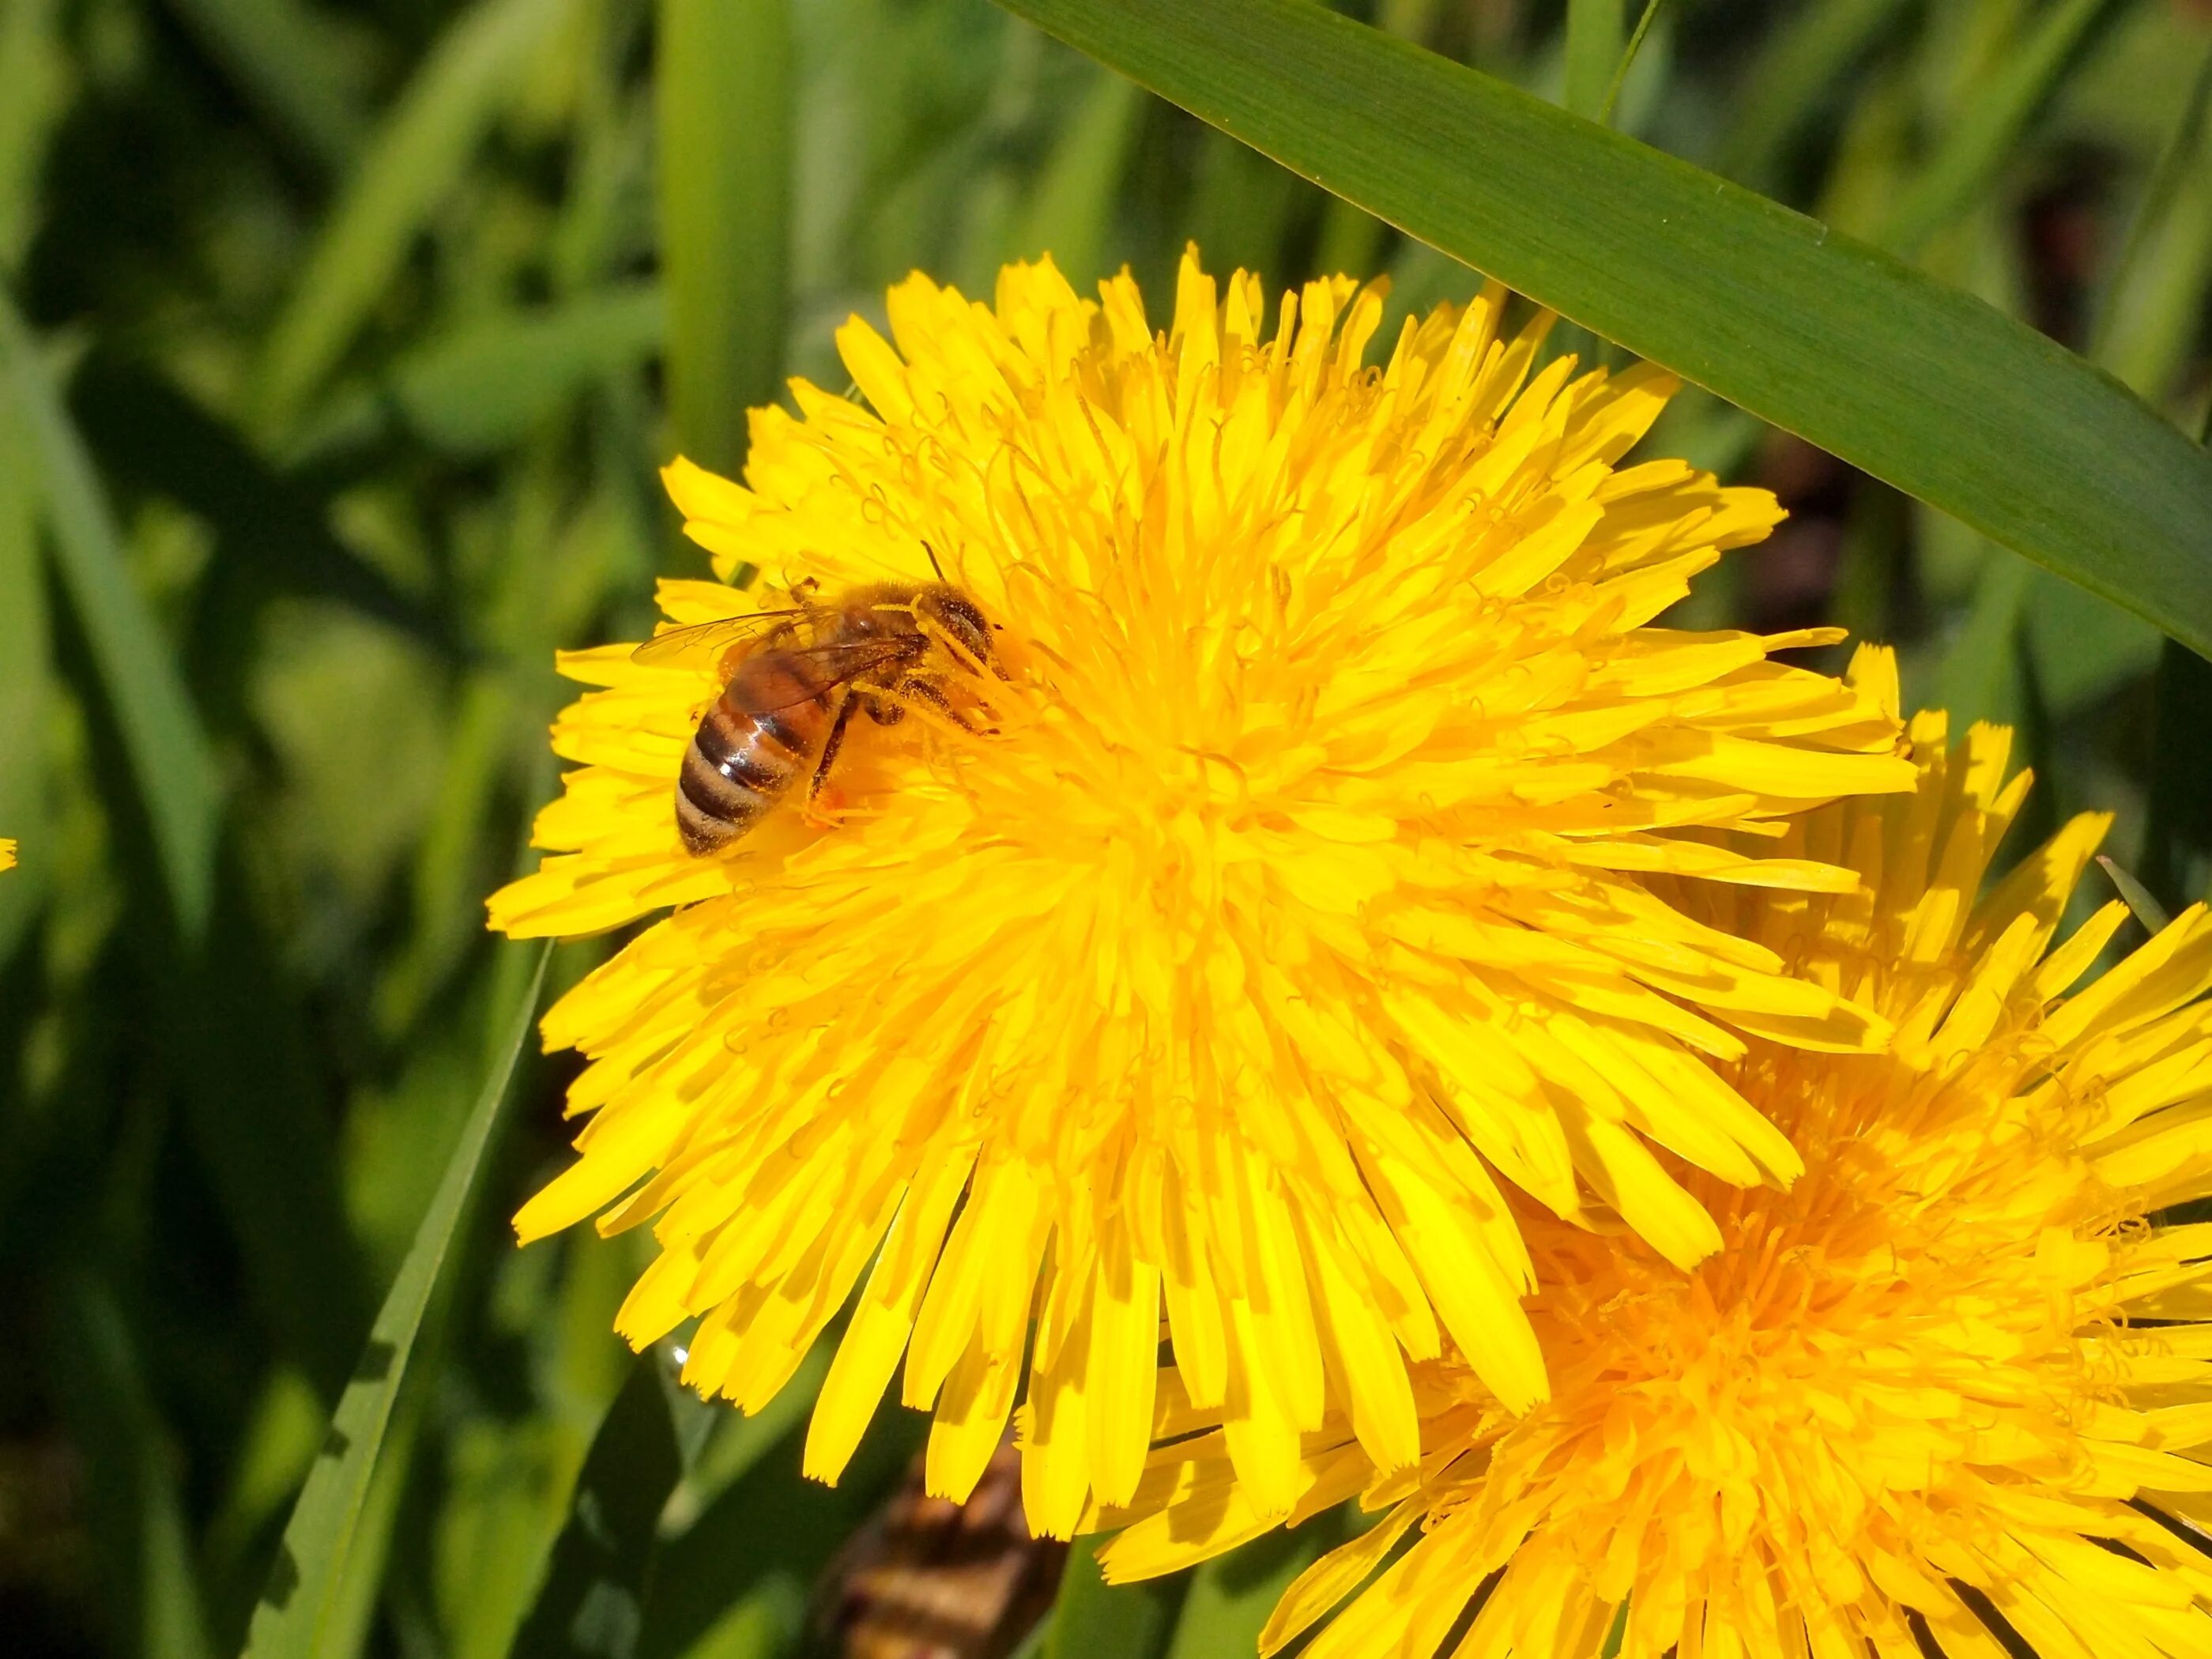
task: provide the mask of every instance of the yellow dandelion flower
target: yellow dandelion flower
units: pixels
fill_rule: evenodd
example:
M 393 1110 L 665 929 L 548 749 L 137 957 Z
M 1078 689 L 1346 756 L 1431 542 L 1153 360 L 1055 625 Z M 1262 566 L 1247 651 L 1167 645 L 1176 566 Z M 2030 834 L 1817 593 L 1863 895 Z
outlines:
M 1897 1032 L 1888 1055 L 1812 1055 L 1762 1042 L 1730 1076 L 1803 1154 L 1807 1171 L 1790 1190 L 1735 1191 L 1694 1171 L 1685 1178 L 1721 1224 L 1725 1248 L 1686 1275 L 1648 1249 L 1539 1219 L 1528 1230 L 1541 1289 L 1531 1306 L 1554 1383 L 1549 1403 L 1520 1418 L 1457 1355 L 1423 1369 L 1420 1465 L 1380 1472 L 1340 1419 L 1306 1438 L 1301 1516 L 1364 1490 L 1383 1522 L 1319 1563 L 1285 1594 L 1262 1643 L 1272 1652 L 1373 1579 L 1307 1650 L 1313 1656 L 1431 1655 L 1474 1606 L 1456 1659 L 1595 1659 L 1613 1637 L 1622 1658 L 1996 1659 L 2143 1659 L 2212 1653 L 2212 1535 L 2191 1530 L 2212 1511 L 2212 1227 L 2158 1215 L 2212 1191 L 2212 921 L 2198 905 L 2094 983 L 2068 997 L 2127 915 L 2116 902 L 2051 951 L 2064 903 L 2109 820 L 2081 817 L 1975 903 L 1986 866 L 2025 793 L 2026 775 L 2002 783 L 2009 733 L 1979 725 L 1949 754 L 1939 714 L 1913 724 L 1922 785 L 1911 798 L 1840 804 L 1793 826 L 1783 851 L 1845 860 L 1867 878 L 1862 895 L 1741 894 L 1706 916 L 1802 960 L 1810 976 L 1887 1013 Z M 1144 1577 L 1225 1547 L 1267 1525 L 1200 1413 L 1169 1382 L 1160 1426 L 1188 1437 L 1155 1453 L 1136 1506 L 1152 1512 L 1108 1549 L 1109 1573 Z
M 1547 1386 L 1522 1300 L 1532 1272 L 1498 1173 L 1558 1214 L 1619 1217 L 1685 1263 L 1720 1237 L 1652 1146 L 1741 1183 L 1793 1176 L 1795 1153 L 1705 1063 L 1740 1054 L 1746 1033 L 1848 1050 L 1882 1038 L 1869 1012 L 1651 893 L 1654 872 L 1819 891 L 1852 884 L 1836 867 L 1717 845 L 1840 793 L 1910 787 L 1890 698 L 1769 659 L 1827 635 L 1689 634 L 1651 626 L 1697 572 L 1777 521 L 1774 500 L 1669 461 L 1619 465 L 1672 390 L 1661 374 L 1534 370 L 1542 325 L 1501 333 L 1502 290 L 1407 323 L 1382 368 L 1363 366 L 1383 296 L 1339 278 L 1284 296 L 1271 328 L 1260 281 L 1241 273 L 1220 294 L 1191 255 L 1170 331 L 1155 332 L 1127 275 L 1081 299 L 1048 263 L 1008 267 L 989 307 L 915 276 L 890 293 L 891 342 L 855 319 L 838 343 L 866 407 L 794 382 L 797 414 L 757 412 L 744 488 L 678 461 L 666 483 L 720 576 L 757 566 L 756 587 L 665 582 L 662 609 L 684 623 L 874 584 L 953 583 L 989 620 L 992 659 L 939 652 L 993 729 L 946 719 L 944 688 L 896 726 L 854 726 L 830 796 L 769 813 L 725 853 L 689 854 L 672 817 L 678 767 L 723 671 L 611 647 L 564 656 L 562 672 L 598 689 L 561 715 L 554 745 L 579 766 L 537 824 L 544 865 L 491 900 L 491 924 L 514 935 L 580 935 L 675 908 L 550 1012 L 544 1037 L 591 1060 L 570 1095 L 580 1157 L 517 1217 L 526 1241 L 600 1212 L 603 1231 L 653 1220 L 661 1252 L 622 1310 L 620 1329 L 641 1345 L 696 1316 L 685 1376 L 750 1411 L 773 1395 L 868 1270 L 812 1420 L 806 1469 L 835 1479 L 904 1353 L 902 1400 L 936 1413 L 927 1474 L 933 1492 L 965 1495 L 1001 1434 L 1026 1369 L 1024 1494 L 1038 1529 L 1066 1535 L 1095 1491 L 1126 1500 L 1143 1468 L 1164 1314 L 1193 1396 L 1221 1407 L 1240 1468 L 1285 1501 L 1332 1382 L 1385 1465 L 1419 1450 L 1409 1366 L 1453 1338 L 1500 1397 L 1526 1408 Z
M 17 844 L 15 840 L 0 838 L 0 872 L 14 867 L 17 861 Z

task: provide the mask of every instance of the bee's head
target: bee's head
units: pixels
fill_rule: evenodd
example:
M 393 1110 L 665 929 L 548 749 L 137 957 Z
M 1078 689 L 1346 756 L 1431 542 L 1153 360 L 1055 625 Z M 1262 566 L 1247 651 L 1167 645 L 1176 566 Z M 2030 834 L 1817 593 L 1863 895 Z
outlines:
M 994 659 L 990 625 L 979 608 L 965 594 L 946 584 L 921 589 L 914 601 L 916 617 L 933 625 L 978 664 L 990 665 Z

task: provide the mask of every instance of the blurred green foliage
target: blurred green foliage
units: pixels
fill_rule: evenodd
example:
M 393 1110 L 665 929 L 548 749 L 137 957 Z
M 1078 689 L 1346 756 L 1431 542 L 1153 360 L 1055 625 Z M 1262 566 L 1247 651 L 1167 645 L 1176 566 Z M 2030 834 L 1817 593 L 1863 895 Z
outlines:
M 793 372 L 842 387 L 830 333 L 913 266 L 985 294 L 1001 260 L 1050 248 L 1079 282 L 1127 263 L 1159 296 L 1185 239 L 1284 283 L 1328 268 L 1390 272 L 1401 309 L 1471 291 L 1474 276 L 971 0 L 0 0 L 0 832 L 21 839 L 23 866 L 0 884 L 0 1589 L 10 1654 L 234 1654 L 267 1588 L 329 1569 L 321 1655 L 758 1656 L 828 1643 L 811 1613 L 823 1574 L 907 1469 L 915 1421 L 893 1411 L 836 1492 L 799 1481 L 797 1443 L 818 1366 L 753 1421 L 673 1395 L 663 1354 L 633 1360 L 609 1328 L 640 1245 L 580 1233 L 515 1252 L 501 1217 L 562 1158 L 558 1066 L 525 1059 L 471 1206 L 436 1202 L 534 954 L 484 937 L 481 897 L 518 864 L 529 812 L 552 793 L 553 649 L 635 632 L 656 571 L 696 573 L 652 473 L 678 447 L 736 465 L 744 409 Z M 1892 246 L 2075 345 L 2194 430 L 2206 398 L 2212 264 L 2212 29 L 2163 0 L 1663 0 L 1613 112 L 1627 131 Z M 2016 724 L 2045 782 L 2038 821 L 2092 804 L 2121 811 L 2114 850 L 2163 904 L 2203 895 L 2211 877 L 2212 672 L 2136 622 L 1802 447 L 1692 393 L 1654 443 L 1779 489 L 1797 514 L 1770 548 L 1711 579 L 1686 621 L 1787 627 L 1826 617 L 1904 645 L 1909 695 Z M 1371 0 L 1358 15 L 1583 110 L 1601 103 L 1640 7 L 1515 0 Z M 1310 1535 L 1157 1590 L 1103 1591 L 1082 1550 L 1034 1651 L 1242 1652 Z M 384 1454 L 349 1510 L 343 1562 L 279 1556 L 307 1474 L 347 1458 L 327 1425 L 412 1246 L 434 1235 L 447 1262 L 378 1419 Z M 554 954 L 556 988 L 598 959 L 589 944 Z M 1608 352 L 1567 327 L 1553 349 Z

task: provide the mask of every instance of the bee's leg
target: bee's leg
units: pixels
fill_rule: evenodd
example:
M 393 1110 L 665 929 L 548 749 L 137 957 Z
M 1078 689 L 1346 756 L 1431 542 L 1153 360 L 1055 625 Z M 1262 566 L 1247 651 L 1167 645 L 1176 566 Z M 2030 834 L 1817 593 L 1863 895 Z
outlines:
M 841 699 L 838 709 L 810 781 L 807 795 L 810 804 L 818 796 L 827 782 L 833 765 L 841 749 L 850 718 L 859 705 L 859 697 L 848 690 Z
M 979 728 L 948 700 L 938 686 L 926 679 L 914 678 L 904 682 L 900 688 L 902 693 L 929 704 L 962 731 L 971 735 L 979 734 Z
M 872 720 L 877 724 L 887 726 L 895 725 L 903 719 L 907 711 L 902 705 L 880 695 L 861 694 L 860 700 Z

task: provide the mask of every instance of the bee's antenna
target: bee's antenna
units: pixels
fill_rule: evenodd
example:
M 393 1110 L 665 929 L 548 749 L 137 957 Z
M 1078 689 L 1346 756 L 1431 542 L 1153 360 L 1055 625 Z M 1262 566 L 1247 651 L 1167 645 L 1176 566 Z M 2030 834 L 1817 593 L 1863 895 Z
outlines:
M 924 540 L 921 544 L 940 584 L 950 585 L 933 548 L 927 541 Z

